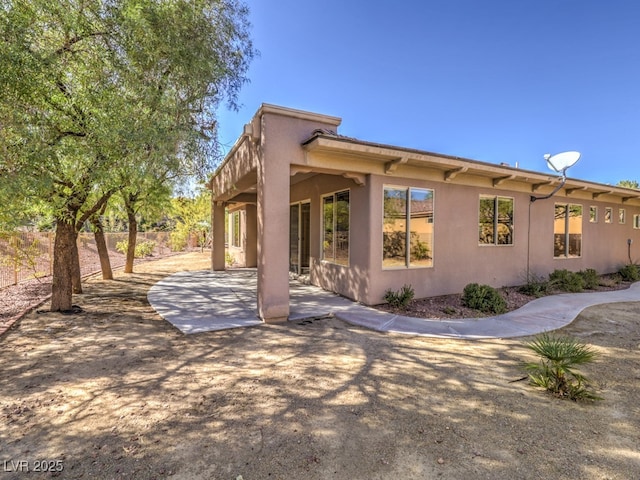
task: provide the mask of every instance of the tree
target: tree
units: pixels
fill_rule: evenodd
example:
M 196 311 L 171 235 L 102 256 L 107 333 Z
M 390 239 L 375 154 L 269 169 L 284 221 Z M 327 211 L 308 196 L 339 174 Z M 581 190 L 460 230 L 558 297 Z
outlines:
M 622 180 L 618 182 L 617 186 L 631 188 L 636 189 L 640 189 L 640 185 L 638 181 L 632 180 Z
M 0 92 L 0 139 L 3 143 L 0 174 L 8 180 L 0 185 L 0 199 L 9 201 L 7 209 L 19 209 L 23 201 L 45 202 L 55 219 L 56 233 L 51 311 L 71 309 L 73 277 L 78 265 L 76 235 L 86 221 L 95 216 L 122 186 L 122 169 L 116 168 L 166 161 L 168 170 L 175 171 L 183 162 L 168 161 L 187 158 L 195 171 L 206 169 L 216 146 L 215 108 L 224 98 L 233 108 L 250 61 L 255 53 L 248 35 L 247 8 L 238 0 L 96 0 L 53 2 L 49 0 L 4 0 L 0 5 Z M 161 155 L 149 155 L 157 144 L 162 144 Z
M 201 247 L 204 247 L 211 229 L 211 200 L 210 191 L 203 186 L 205 185 L 200 185 L 196 196 L 192 198 L 181 196 L 172 199 L 172 218 L 175 222 L 175 226 L 172 233 L 172 244 L 180 246 L 187 244 L 190 234 L 197 231 L 201 236 L 199 240 Z

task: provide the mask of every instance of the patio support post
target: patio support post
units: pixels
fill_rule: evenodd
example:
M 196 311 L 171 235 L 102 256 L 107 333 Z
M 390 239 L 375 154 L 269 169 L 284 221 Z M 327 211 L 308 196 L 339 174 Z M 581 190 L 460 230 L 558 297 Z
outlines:
M 257 299 L 259 316 L 265 323 L 281 323 L 287 321 L 289 314 L 289 258 L 288 254 L 289 236 L 289 204 L 290 192 L 289 163 L 285 157 L 274 155 L 269 156 L 269 152 L 265 151 L 258 164 L 258 190 L 257 221 L 258 245 L 257 252 L 258 282 Z
M 214 201 L 212 207 L 212 225 L 213 229 L 212 238 L 212 269 L 215 271 L 225 271 L 225 203 L 220 201 Z
M 245 267 L 257 267 L 257 209 L 255 204 L 246 204 L 246 234 L 245 257 Z

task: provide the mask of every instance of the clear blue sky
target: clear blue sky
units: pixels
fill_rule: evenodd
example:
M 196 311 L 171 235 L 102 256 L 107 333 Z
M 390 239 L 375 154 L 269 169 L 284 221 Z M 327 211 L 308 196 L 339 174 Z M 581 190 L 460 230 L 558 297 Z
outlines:
M 251 81 L 240 91 L 240 112 L 219 111 L 221 141 L 230 147 L 262 102 L 342 117 L 339 133 L 363 140 L 430 151 L 494 163 L 505 162 L 535 171 L 549 172 L 542 154 L 578 149 L 583 157 L 568 173 L 569 177 L 614 184 L 623 179 L 640 180 L 640 2 L 632 0 L 439 0 L 381 2 L 358 0 L 248 0 L 254 45 L 261 52 L 247 73 Z

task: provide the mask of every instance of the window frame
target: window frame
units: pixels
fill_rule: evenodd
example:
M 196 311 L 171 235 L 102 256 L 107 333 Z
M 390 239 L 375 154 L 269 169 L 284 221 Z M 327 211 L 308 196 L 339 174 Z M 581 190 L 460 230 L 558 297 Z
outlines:
M 618 217 L 618 223 L 623 225 L 626 224 L 626 209 L 624 208 L 619 208 Z
M 582 244 L 584 232 L 583 226 L 584 220 L 584 207 L 582 204 L 558 202 L 554 204 L 554 252 L 553 259 L 571 259 L 582 258 L 583 245 Z M 581 219 L 580 224 L 579 255 L 574 255 L 570 254 L 571 249 L 570 226 L 570 221 L 571 217 L 570 212 L 572 207 L 580 207 L 581 212 L 580 215 Z M 565 207 L 564 223 L 562 235 L 564 235 L 564 253 L 560 255 L 556 255 L 555 242 L 556 235 L 561 235 L 555 230 L 556 212 L 558 207 Z
M 633 229 L 640 229 L 640 214 L 634 214 L 633 217 Z
M 612 224 L 613 222 L 613 208 L 611 207 L 605 207 L 605 214 L 604 223 L 608 224 Z
M 321 238 L 320 244 L 321 262 L 345 267 L 349 267 L 351 257 L 350 253 L 351 241 L 350 235 L 351 223 L 350 219 L 351 215 L 351 200 L 350 189 L 343 189 L 321 195 L 320 199 L 321 217 L 321 228 L 320 232 Z M 338 202 L 337 196 L 344 193 L 348 193 L 348 198 L 347 219 L 348 223 L 347 232 L 347 258 L 346 263 L 338 262 L 336 253 L 337 251 L 337 238 L 336 240 L 338 218 L 337 211 Z M 325 243 L 326 239 L 326 226 L 325 199 L 332 198 L 332 255 L 329 259 L 326 255 Z
M 596 206 L 590 206 L 590 211 L 589 209 L 590 214 L 589 223 L 598 223 L 598 207 Z
M 431 250 L 431 256 L 429 265 L 417 264 L 411 260 L 412 255 L 411 250 L 411 219 L 412 215 L 411 210 L 411 205 L 412 191 L 420 191 L 431 195 L 432 209 L 430 219 L 428 216 L 427 224 L 435 225 L 435 188 L 420 187 L 390 184 L 383 184 L 382 189 L 382 232 L 383 237 L 381 261 L 383 270 L 417 269 L 434 267 L 434 261 L 435 227 L 432 227 L 430 248 Z M 387 189 L 392 190 L 403 190 L 405 193 L 405 205 L 404 220 L 405 224 L 404 235 L 404 265 L 385 265 L 384 233 L 385 209 L 385 192 Z
M 499 247 L 513 247 L 515 243 L 515 197 L 501 196 L 499 195 L 479 194 L 478 213 L 478 245 L 481 247 L 490 247 L 494 246 Z M 486 242 L 484 243 L 480 241 L 480 209 L 483 198 L 493 200 L 493 242 Z M 499 206 L 501 200 L 509 200 L 511 203 L 511 239 L 510 243 L 498 243 L 499 237 Z
M 231 239 L 230 243 L 232 247 L 238 248 L 242 248 L 242 244 L 241 233 L 242 229 L 241 226 L 242 222 L 240 209 L 235 211 L 231 213 Z

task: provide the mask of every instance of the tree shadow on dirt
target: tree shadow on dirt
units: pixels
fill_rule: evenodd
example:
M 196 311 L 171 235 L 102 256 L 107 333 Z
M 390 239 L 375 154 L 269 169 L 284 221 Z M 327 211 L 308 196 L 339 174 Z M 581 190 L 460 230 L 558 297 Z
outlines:
M 73 316 L 32 314 L 1 340 L 0 452 L 5 459 L 65 459 L 63 478 L 237 478 L 435 478 L 597 478 L 617 472 L 622 479 L 637 466 L 638 410 L 620 399 L 624 394 L 637 398 L 637 386 L 615 370 L 637 364 L 637 350 L 624 348 L 607 333 L 602 319 L 586 328 L 581 319 L 565 331 L 586 337 L 604 353 L 590 373 L 598 375 L 598 366 L 607 366 L 606 402 L 583 404 L 557 400 L 516 380 L 524 375 L 520 362 L 530 357 L 521 340 L 464 341 L 382 334 L 331 319 L 213 332 L 184 336 L 155 314 L 146 301 L 146 289 L 165 275 L 141 273 L 113 282 L 95 282 L 82 297 L 84 313 Z M 631 345 L 638 337 L 638 327 L 626 319 L 618 333 Z M 47 473 L 29 478 L 50 478 Z

